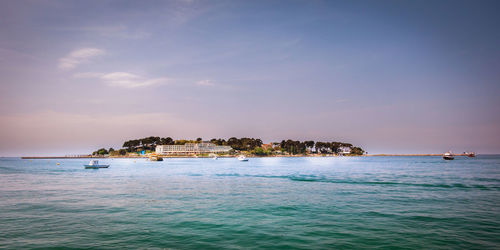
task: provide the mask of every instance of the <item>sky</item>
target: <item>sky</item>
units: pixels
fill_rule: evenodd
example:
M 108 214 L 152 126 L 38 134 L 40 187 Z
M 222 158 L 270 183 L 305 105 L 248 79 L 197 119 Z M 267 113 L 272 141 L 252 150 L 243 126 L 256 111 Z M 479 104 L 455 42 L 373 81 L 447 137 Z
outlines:
M 177 139 L 248 137 L 261 138 L 265 143 L 284 139 L 351 142 L 371 153 L 440 153 L 450 150 L 457 152 L 500 153 L 500 1 L 383 1 L 318 1 L 314 0 L 218 1 L 195 0 L 171 1 L 44 1 L 5 0 L 0 3 L 0 156 L 88 154 L 99 148 L 120 148 L 124 141 L 150 136 L 170 137 Z

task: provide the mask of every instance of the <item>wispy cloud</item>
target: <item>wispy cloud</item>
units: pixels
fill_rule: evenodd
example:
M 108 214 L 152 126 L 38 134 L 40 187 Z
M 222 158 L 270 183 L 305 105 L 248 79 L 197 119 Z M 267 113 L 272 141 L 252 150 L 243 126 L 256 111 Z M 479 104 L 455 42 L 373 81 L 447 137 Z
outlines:
M 99 49 L 95 48 L 81 48 L 83 49 L 74 50 L 64 57 L 59 59 L 59 68 L 65 70 L 73 69 L 74 68 L 80 64 L 83 63 L 90 61 L 91 58 L 94 57 L 104 54 L 104 50 Z
M 201 80 L 196 83 L 196 84 L 200 86 L 205 86 L 210 87 L 215 86 L 215 85 L 214 81 L 210 80 Z
M 98 78 L 104 75 L 103 73 L 91 72 L 84 72 L 82 73 L 77 73 L 73 74 L 73 77 L 76 78 Z
M 115 72 L 107 74 L 101 76 L 100 79 L 107 83 L 110 86 L 129 88 L 145 87 L 155 85 L 162 84 L 166 84 L 168 80 L 167 78 L 152 78 L 148 79 L 137 75 L 125 72 Z
M 95 72 L 86 72 L 82 73 L 77 73 L 72 76 L 75 78 L 97 78 L 108 85 L 114 87 L 133 88 L 146 87 L 155 85 L 159 85 L 168 83 L 169 79 L 167 78 L 148 78 L 144 77 L 134 74 L 126 72 L 99 73 Z

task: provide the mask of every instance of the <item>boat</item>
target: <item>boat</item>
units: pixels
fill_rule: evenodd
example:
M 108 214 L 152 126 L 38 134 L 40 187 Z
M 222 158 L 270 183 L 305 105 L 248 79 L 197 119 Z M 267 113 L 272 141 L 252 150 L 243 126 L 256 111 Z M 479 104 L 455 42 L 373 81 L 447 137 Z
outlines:
M 111 165 L 100 165 L 98 161 L 99 160 L 92 160 L 88 163 L 90 164 L 84 165 L 86 169 L 96 169 L 103 168 L 107 168 Z
M 464 152 L 464 156 L 465 155 L 469 157 L 476 157 L 476 153 L 474 152 Z
M 213 160 L 217 160 L 218 158 L 218 156 L 217 155 L 212 153 L 213 154 L 209 154 L 209 158 L 210 156 Z
M 247 161 L 249 160 L 245 157 L 247 156 L 242 155 L 241 154 L 238 158 L 239 161 Z
M 163 158 L 157 155 L 151 155 L 149 158 L 150 161 L 163 161 Z
M 450 151 L 446 152 L 444 155 L 443 153 L 443 157 L 442 155 L 443 159 L 448 160 L 452 160 L 454 159 L 454 155 L 450 152 L 452 151 Z

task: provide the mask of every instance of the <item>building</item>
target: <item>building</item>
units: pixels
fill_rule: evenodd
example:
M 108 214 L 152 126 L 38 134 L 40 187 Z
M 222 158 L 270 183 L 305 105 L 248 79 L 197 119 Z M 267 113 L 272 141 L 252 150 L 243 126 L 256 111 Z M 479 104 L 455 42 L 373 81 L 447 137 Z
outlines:
M 156 154 L 160 155 L 175 154 L 181 154 L 204 153 L 221 153 L 230 151 L 232 148 L 229 146 L 219 146 L 212 143 L 204 142 L 200 143 L 187 143 L 184 145 L 160 145 L 156 146 Z
M 337 149 L 337 153 L 340 155 L 344 155 L 352 153 L 351 152 L 351 148 L 349 147 L 340 147 Z
M 262 144 L 261 146 L 264 150 L 268 150 L 273 148 L 273 147 L 272 143 L 267 143 L 269 144 Z

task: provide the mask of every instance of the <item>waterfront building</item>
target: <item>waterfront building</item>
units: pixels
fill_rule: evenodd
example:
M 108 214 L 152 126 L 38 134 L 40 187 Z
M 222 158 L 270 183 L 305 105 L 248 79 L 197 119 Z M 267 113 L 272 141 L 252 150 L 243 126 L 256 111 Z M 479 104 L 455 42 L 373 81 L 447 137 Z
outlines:
M 340 147 L 337 149 L 337 153 L 340 155 L 344 155 L 352 153 L 351 152 L 351 148 L 349 147 Z
M 178 154 L 204 153 L 222 153 L 230 151 L 232 148 L 229 146 L 219 146 L 212 143 L 206 142 L 201 143 L 187 143 L 183 145 L 157 145 L 155 150 L 157 155 Z

